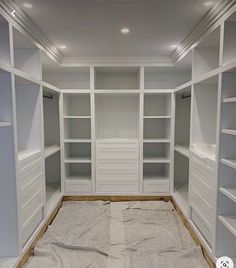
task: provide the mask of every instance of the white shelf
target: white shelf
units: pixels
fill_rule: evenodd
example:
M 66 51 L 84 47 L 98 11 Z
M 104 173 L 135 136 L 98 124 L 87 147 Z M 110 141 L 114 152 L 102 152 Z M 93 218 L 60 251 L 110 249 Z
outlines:
M 182 198 L 185 202 L 187 205 L 189 202 L 189 198 L 188 196 L 189 192 L 188 188 L 188 184 L 180 184 L 182 185 L 177 185 L 175 188 L 175 192 L 177 192 Z
M 56 144 L 52 145 L 46 145 L 44 151 L 45 159 L 56 153 L 60 151 L 60 146 Z
M 13 124 L 11 122 L 0 122 L 0 127 L 9 127 Z
M 76 176 L 72 176 L 66 177 L 66 180 L 64 181 L 72 183 L 78 181 L 89 181 L 91 180 L 91 176 L 89 175 L 80 175 Z
M 221 159 L 221 163 L 222 163 L 232 168 L 236 169 L 236 160 L 230 159 Z
M 27 158 L 31 157 L 35 154 L 36 154 L 40 152 L 40 150 L 25 150 L 18 152 L 18 161 L 21 161 Z
M 143 142 L 146 143 L 170 143 L 171 142 L 170 139 L 144 139 Z
M 223 129 L 222 132 L 224 134 L 232 135 L 236 135 L 236 130 L 230 129 Z
M 219 217 L 219 221 L 224 224 L 225 227 L 235 236 L 236 236 L 236 215 L 220 215 Z
M 67 119 L 91 119 L 91 116 L 65 116 L 62 118 Z
M 91 157 L 70 157 L 66 159 L 65 158 L 65 163 L 91 163 Z
M 164 176 L 159 176 L 154 174 L 152 175 L 153 174 L 148 174 L 143 176 L 143 180 L 148 181 L 153 181 L 164 182 L 169 181 L 169 178 Z
M 170 159 L 161 157 L 144 157 L 143 162 L 146 163 L 170 163 Z
M 144 118 L 149 119 L 171 119 L 171 116 L 145 116 L 142 118 L 146 119 Z
M 91 139 L 65 139 L 64 142 L 67 143 L 90 143 L 91 141 Z
M 189 145 L 187 144 L 179 144 L 175 146 L 175 151 L 176 151 L 186 157 L 189 158 L 190 155 L 189 150 Z
M 225 98 L 223 99 L 223 103 L 229 103 L 236 102 L 236 97 L 232 97 L 230 98 Z
M 46 185 L 46 203 L 49 203 L 51 199 L 52 200 L 54 197 L 54 196 L 60 193 L 60 185 L 57 183 L 50 183 Z
M 236 203 L 236 187 L 229 187 L 231 188 L 227 187 L 228 188 L 224 187 L 220 187 L 220 192 L 222 193 L 234 202 Z

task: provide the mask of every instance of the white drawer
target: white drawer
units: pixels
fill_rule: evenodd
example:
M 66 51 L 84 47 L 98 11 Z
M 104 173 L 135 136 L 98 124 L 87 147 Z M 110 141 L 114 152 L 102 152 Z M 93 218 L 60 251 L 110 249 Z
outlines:
M 204 220 L 201 216 L 197 211 L 197 210 L 192 209 L 192 220 L 195 225 L 197 228 L 202 234 L 211 246 L 213 241 L 213 236 L 212 232 L 208 227 L 208 226 Z
M 78 181 L 69 180 L 65 181 L 65 192 L 70 193 L 90 193 L 91 191 L 91 181 L 89 180 L 82 180 Z
M 136 149 L 101 149 L 96 151 L 96 159 L 99 160 L 138 160 L 139 158 L 139 151 Z
M 24 205 L 33 198 L 34 195 L 42 189 L 43 183 L 43 178 L 40 174 L 40 176 L 35 178 L 32 180 L 21 189 L 21 194 L 22 200 L 21 204 Z
M 19 161 L 19 170 L 22 171 L 26 168 L 33 164 L 35 162 L 36 162 L 41 159 L 42 161 L 42 155 L 41 151 L 38 152 L 33 154 L 28 157 L 24 158 L 24 159 Z
M 190 168 L 191 174 L 194 174 L 199 178 L 207 185 L 211 188 L 215 187 L 214 186 L 214 180 L 216 180 L 215 174 L 214 176 L 209 170 L 204 167 L 198 165 L 194 162 L 192 160 L 191 166 L 191 170 Z
M 198 193 L 201 198 L 211 206 L 213 206 L 214 202 L 213 201 L 213 189 L 206 184 L 202 179 L 193 172 L 192 171 L 191 178 L 191 189 Z
M 43 172 L 42 164 L 41 160 L 39 160 L 37 161 L 28 167 L 24 169 L 25 170 L 21 172 L 19 176 L 20 182 L 21 187 L 23 187 L 31 181 L 36 178 L 40 176 L 42 176 Z
M 101 193 L 132 193 L 130 192 L 137 193 L 139 190 L 138 183 L 128 181 L 120 182 L 115 182 L 111 180 L 110 182 L 108 181 L 103 182 L 99 181 L 96 182 L 96 192 Z
M 208 225 L 210 229 L 213 223 L 213 207 L 201 198 L 199 194 L 196 191 L 192 190 L 191 191 L 191 206 L 196 208 L 199 212 L 200 214 L 201 212 L 202 217 Z
M 42 210 L 43 206 L 43 193 L 41 188 L 26 204 L 22 206 L 22 224 L 23 226 L 28 222 L 32 215 L 41 208 Z
M 123 141 L 117 141 L 113 140 L 115 141 L 96 141 L 96 150 L 120 150 L 127 149 L 125 150 L 132 149 L 139 149 L 139 142 L 137 141 L 127 141 L 129 140 Z
M 143 192 L 148 193 L 169 193 L 169 181 L 165 180 L 156 181 L 150 180 L 144 180 L 143 183 Z
M 115 181 L 137 181 L 138 179 L 138 170 L 134 170 L 136 171 L 126 172 L 128 171 L 124 172 L 120 171 L 121 172 L 103 171 L 97 171 L 96 174 L 96 178 L 97 180 L 101 180 L 106 181 L 104 180 Z
M 124 173 L 125 172 L 136 172 L 138 169 L 138 161 L 106 161 L 98 160 L 96 163 L 96 168 L 97 172 L 104 171 L 110 171 L 119 173 L 120 172 Z
M 192 153 L 191 154 L 192 164 L 196 165 L 195 166 L 200 168 L 200 169 L 204 168 L 203 169 L 209 172 L 213 175 L 216 173 L 215 170 L 215 164 L 211 161 L 205 158 L 201 158 L 199 155 Z
M 34 215 L 32 215 L 30 219 L 28 221 L 23 227 L 22 234 L 22 246 L 23 246 L 33 233 L 39 225 L 43 219 L 43 211 L 42 209 L 38 209 L 38 211 L 36 211 Z

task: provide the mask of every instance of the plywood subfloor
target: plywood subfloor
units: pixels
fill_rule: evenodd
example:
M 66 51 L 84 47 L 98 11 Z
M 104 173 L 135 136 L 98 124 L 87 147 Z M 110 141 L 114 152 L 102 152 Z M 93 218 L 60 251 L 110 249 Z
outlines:
M 189 233 L 179 217 L 171 202 L 157 201 L 116 202 L 92 201 L 76 202 L 70 201 L 64 203 L 53 223 L 48 229 L 42 239 L 38 241 L 34 250 L 34 254 L 25 266 L 27 268 L 37 268 L 41 267 L 54 268 L 151 268 L 204 268 L 208 266 L 202 254 L 200 247 L 196 246 Z

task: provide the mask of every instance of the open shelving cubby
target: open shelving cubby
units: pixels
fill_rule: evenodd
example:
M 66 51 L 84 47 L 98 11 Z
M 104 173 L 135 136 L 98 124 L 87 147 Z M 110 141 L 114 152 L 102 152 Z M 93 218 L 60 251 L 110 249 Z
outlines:
M 144 82 L 144 88 L 145 90 L 164 89 L 174 89 L 181 85 L 191 81 L 192 75 L 192 53 L 190 53 L 184 57 L 181 61 L 174 66 L 160 67 L 145 67 Z
M 61 168 L 60 149 L 60 126 L 59 103 L 59 94 L 56 92 L 47 88 L 43 88 L 43 99 L 44 121 L 44 146 L 45 168 L 45 172 L 46 194 L 46 207 L 49 206 L 60 193 L 61 183 L 61 171 L 60 173 Z
M 11 64 L 10 47 L 9 29 L 9 24 L 0 14 L 0 62 L 2 62 L 9 65 Z
M 88 67 L 65 67 L 61 66 L 54 62 L 44 55 L 42 57 L 42 66 L 43 64 L 42 73 L 42 80 L 61 89 L 68 90 L 66 89 L 77 90 L 90 90 L 90 68 Z
M 13 29 L 13 35 L 14 57 L 14 67 L 19 70 L 24 72 L 36 79 L 41 80 L 42 78 L 42 69 L 41 56 L 39 48 L 32 42 L 20 32 L 14 28 Z
M 0 187 L 0 213 L 5 217 L 1 217 L 0 232 L 0 257 L 9 256 L 17 256 L 19 252 L 18 230 L 17 195 L 16 161 L 15 156 L 14 140 L 13 117 L 13 108 L 12 85 L 11 74 L 0 69 L 0 121 L 2 122 L 9 123 L 9 126 L 4 125 L 0 126 L 0 143 L 1 153 L 3 157 L 0 157 L 0 168 L 1 172 Z
M 218 75 L 203 81 L 194 85 L 193 94 L 193 121 L 192 139 L 191 150 L 193 149 L 203 154 L 210 159 L 215 162 L 216 158 L 216 138 L 217 116 L 218 90 Z
M 139 139 L 139 94 L 117 94 L 97 94 L 95 95 L 96 135 L 96 139 Z
M 220 53 L 220 27 L 216 28 L 211 34 L 207 35 L 194 49 L 193 70 L 193 79 L 195 79 L 201 76 L 218 68 L 219 67 Z
M 127 89 L 136 90 L 140 89 L 140 68 L 138 67 L 96 67 L 95 70 L 95 89 L 98 89 L 103 90 L 101 89 L 107 90 L 118 89 L 116 90 Z
M 236 25 L 236 13 L 233 13 L 224 23 L 224 34 L 223 53 L 223 65 L 226 65 L 236 60 L 236 55 L 235 57 L 236 49 L 236 35 L 235 31 Z
M 175 109 L 175 151 L 189 158 L 189 154 L 190 134 L 190 125 L 191 103 L 191 87 L 189 87 L 184 89 L 177 92 L 175 96 L 175 102 L 176 100 Z
M 18 153 L 18 161 L 23 160 L 23 159 L 41 151 L 43 147 L 42 142 L 42 129 L 41 106 L 41 91 L 40 86 L 29 81 L 15 76 L 16 105 L 17 129 Z

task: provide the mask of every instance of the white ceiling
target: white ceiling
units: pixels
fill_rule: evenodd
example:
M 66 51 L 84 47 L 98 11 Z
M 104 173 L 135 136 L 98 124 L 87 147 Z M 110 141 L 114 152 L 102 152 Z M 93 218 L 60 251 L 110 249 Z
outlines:
M 83 58 L 92 57 L 132 57 L 139 58 L 169 56 L 173 50 L 170 45 L 180 43 L 191 31 L 194 27 L 209 10 L 210 8 L 204 5 L 205 0 L 27 0 L 14 0 L 46 36 L 57 46 L 62 44 L 67 46 L 67 49 L 60 51 L 67 57 L 79 57 Z M 131 32 L 127 35 L 122 35 L 119 30 L 125 26 L 130 28 Z M 27 9 L 23 7 L 23 2 L 30 2 L 34 5 L 32 9 Z

